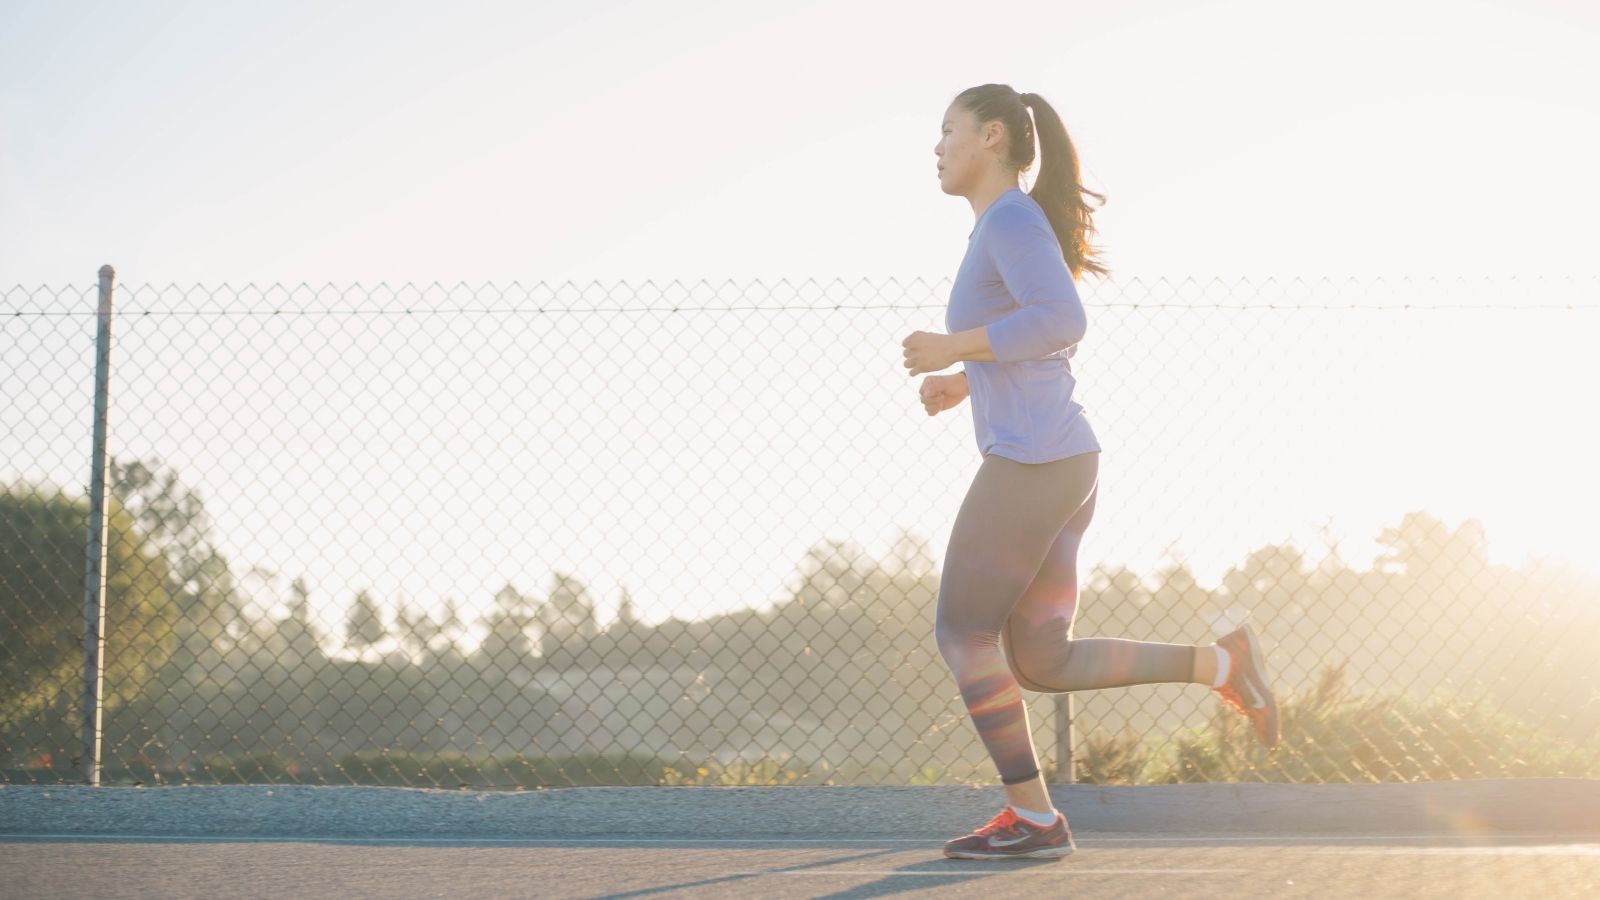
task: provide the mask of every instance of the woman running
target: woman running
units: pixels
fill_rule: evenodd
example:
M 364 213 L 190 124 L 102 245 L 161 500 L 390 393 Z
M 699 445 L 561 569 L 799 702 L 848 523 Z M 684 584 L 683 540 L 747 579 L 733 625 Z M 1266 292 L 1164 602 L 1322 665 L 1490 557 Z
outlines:
M 1106 275 L 1085 235 L 1095 233 L 1083 194 L 1105 198 L 1081 187 L 1077 155 L 1059 116 L 1041 97 L 999 83 L 963 90 L 947 108 L 936 151 L 941 189 L 970 201 L 976 221 L 951 291 L 945 322 L 948 333 L 915 332 L 902 342 L 911 377 L 963 363 L 962 373 L 926 376 L 919 391 L 929 416 L 953 407 L 969 394 L 981 463 L 956 517 L 941 574 L 934 629 L 940 654 L 952 671 L 967 710 L 1001 777 L 1010 803 L 982 828 L 944 844 L 945 856 L 973 859 L 1062 857 L 1075 849 L 1065 817 L 1054 807 L 1039 770 L 1021 689 L 1053 693 L 1152 683 L 1205 683 L 1252 722 L 1257 738 L 1270 749 L 1278 740 L 1277 708 L 1258 641 L 1246 626 L 1207 646 L 1071 636 L 1077 601 L 1077 550 L 1095 509 L 1100 445 L 1078 402 L 1069 361 L 1086 331 L 1086 316 L 1073 280 L 1083 271 Z M 1042 161 L 1036 185 L 1025 194 L 1018 178 L 1033 165 L 1036 122 Z

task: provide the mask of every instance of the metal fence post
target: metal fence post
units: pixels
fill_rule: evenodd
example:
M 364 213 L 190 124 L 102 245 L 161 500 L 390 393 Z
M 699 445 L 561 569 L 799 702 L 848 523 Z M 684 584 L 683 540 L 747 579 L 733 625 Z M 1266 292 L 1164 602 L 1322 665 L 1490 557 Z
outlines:
M 99 270 L 98 323 L 96 349 L 94 419 L 86 571 L 83 708 L 82 713 L 82 757 L 86 782 L 97 787 L 100 781 L 101 705 L 103 680 L 104 619 L 103 602 L 106 581 L 107 535 L 108 520 L 105 499 L 108 461 L 106 455 L 114 270 L 109 264 Z
M 1075 765 L 1073 754 L 1072 730 L 1073 705 L 1071 692 L 1055 693 L 1056 731 L 1055 740 L 1057 764 L 1054 783 L 1071 784 L 1076 782 Z

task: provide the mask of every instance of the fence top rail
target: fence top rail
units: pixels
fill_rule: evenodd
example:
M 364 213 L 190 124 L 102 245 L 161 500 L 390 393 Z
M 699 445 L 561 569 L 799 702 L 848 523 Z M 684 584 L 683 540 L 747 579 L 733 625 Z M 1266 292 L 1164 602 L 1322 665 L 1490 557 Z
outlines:
M 269 284 L 164 285 L 119 283 L 120 315 L 371 315 L 737 311 L 832 311 L 874 309 L 935 309 L 944 307 L 951 278 L 824 279 L 670 280 L 508 283 L 404 284 Z M 1280 310 L 1600 309 L 1600 276 L 1457 276 L 1343 277 L 1321 276 L 1210 278 L 1168 276 L 1092 279 L 1078 286 L 1086 305 L 1097 308 Z M 96 284 L 0 288 L 0 317 L 95 315 Z

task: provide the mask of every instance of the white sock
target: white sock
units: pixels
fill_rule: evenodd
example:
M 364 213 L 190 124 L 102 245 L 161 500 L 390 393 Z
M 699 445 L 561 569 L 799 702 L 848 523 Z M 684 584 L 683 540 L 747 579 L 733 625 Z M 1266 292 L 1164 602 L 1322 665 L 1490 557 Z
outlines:
M 1217 644 L 1211 645 L 1217 656 L 1217 673 L 1211 688 L 1219 688 L 1226 684 L 1228 678 L 1231 673 L 1231 655 Z
M 1054 823 L 1058 812 L 1053 807 L 1048 811 L 1042 812 L 1024 809 L 1013 804 L 1012 809 L 1019 817 L 1031 823 L 1041 827 L 1047 827 Z

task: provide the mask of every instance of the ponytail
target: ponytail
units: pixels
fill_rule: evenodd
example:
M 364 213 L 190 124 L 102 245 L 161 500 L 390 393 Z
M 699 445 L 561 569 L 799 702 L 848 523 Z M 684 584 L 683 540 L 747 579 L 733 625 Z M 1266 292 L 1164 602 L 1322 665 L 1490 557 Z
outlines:
M 1024 173 L 1035 162 L 1034 137 L 1036 123 L 1042 166 L 1029 195 L 1042 208 L 1053 229 L 1070 272 L 1077 278 L 1083 271 L 1105 276 L 1110 272 L 1099 260 L 1099 251 L 1089 244 L 1088 237 L 1097 233 L 1092 220 L 1092 209 L 1084 198 L 1089 195 L 1104 204 L 1106 197 L 1082 186 L 1077 152 L 1059 115 L 1041 96 L 1031 93 L 1018 94 L 1006 84 L 987 84 L 963 90 L 955 99 L 974 113 L 979 123 L 998 120 L 1005 126 L 1008 137 L 1006 164 Z

